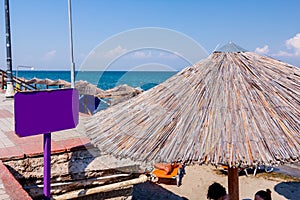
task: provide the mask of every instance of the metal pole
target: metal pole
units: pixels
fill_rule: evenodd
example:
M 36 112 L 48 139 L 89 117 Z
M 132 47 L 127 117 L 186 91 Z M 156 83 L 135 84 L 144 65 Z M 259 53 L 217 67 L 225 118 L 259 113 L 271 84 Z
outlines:
M 73 42 L 72 25 L 72 19 L 71 4 L 71 0 L 68 0 L 68 10 L 69 22 L 69 26 L 70 42 L 70 53 L 71 69 L 71 88 L 75 88 L 75 66 L 73 52 Z
M 44 183 L 44 190 L 43 188 L 44 195 L 44 199 L 46 200 L 50 200 L 51 196 L 51 183 L 50 185 L 51 179 L 51 133 L 48 133 L 44 134 L 44 179 L 43 177 Z
M 5 12 L 5 16 L 6 34 L 6 45 L 7 63 L 7 82 L 6 80 L 7 87 L 6 92 L 5 94 L 6 98 L 12 98 L 14 95 L 13 83 L 12 72 L 12 62 L 11 43 L 11 39 L 10 34 L 11 36 L 10 29 L 10 23 L 9 4 L 9 0 L 5 0 L 4 2 Z

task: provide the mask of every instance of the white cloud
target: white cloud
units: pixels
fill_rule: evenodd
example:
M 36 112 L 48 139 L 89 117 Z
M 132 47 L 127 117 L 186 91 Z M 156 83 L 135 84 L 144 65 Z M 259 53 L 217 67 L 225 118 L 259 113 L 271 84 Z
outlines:
M 150 51 L 144 52 L 146 51 L 137 51 L 132 54 L 132 58 L 141 59 L 147 58 L 151 58 L 152 56 L 152 52 Z
M 120 46 L 118 46 L 115 48 L 110 50 L 104 54 L 104 57 L 109 58 L 114 58 L 126 52 L 128 50 L 126 49 L 119 45 Z
M 175 52 L 173 53 L 160 51 L 156 50 L 152 51 L 153 50 L 138 50 L 140 51 L 136 51 L 130 54 L 129 53 L 130 58 L 135 59 L 150 59 L 148 58 L 155 59 L 179 59 L 177 58 L 182 56 L 177 52 Z
M 174 59 L 178 59 L 178 58 L 183 56 L 179 53 L 177 52 L 170 53 L 172 52 L 165 53 L 167 52 L 160 52 L 159 57 L 158 55 L 159 58 Z
M 44 53 L 43 60 L 44 60 L 48 61 L 56 57 L 57 51 L 55 50 L 51 50 L 53 51 L 50 51 L 45 54 Z
M 255 50 L 256 53 L 263 54 L 267 54 L 269 51 L 269 47 L 270 46 L 266 45 L 265 46 L 261 48 L 257 47 Z
M 293 38 L 288 39 L 285 44 L 287 45 L 285 46 L 289 49 L 292 49 L 294 51 L 294 55 L 296 56 L 300 56 L 300 33 L 296 34 Z
M 273 55 L 273 56 L 288 57 L 300 57 L 300 32 L 293 37 L 287 40 L 286 39 L 285 45 L 288 50 L 291 50 L 289 51 L 279 51 L 278 53 L 274 54 Z
M 296 55 L 294 53 L 290 53 L 285 51 L 279 51 L 278 53 L 274 54 L 273 55 L 273 56 L 286 57 L 292 57 Z

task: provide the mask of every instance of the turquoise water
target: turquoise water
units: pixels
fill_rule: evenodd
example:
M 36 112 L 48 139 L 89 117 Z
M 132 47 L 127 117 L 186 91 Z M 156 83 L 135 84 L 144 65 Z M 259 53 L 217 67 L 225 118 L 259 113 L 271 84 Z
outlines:
M 87 81 L 95 85 L 104 90 L 109 89 L 122 84 L 126 84 L 133 87 L 139 87 L 143 89 L 143 90 L 147 90 L 163 82 L 170 77 L 178 72 L 162 71 L 146 71 L 148 72 L 140 71 L 128 71 L 130 72 L 122 71 L 107 71 L 103 72 L 97 71 L 88 71 L 84 72 L 75 72 L 75 81 L 82 80 Z M 70 71 L 18 71 L 18 76 L 27 79 L 31 79 L 35 77 L 42 79 L 48 78 L 53 80 L 62 79 L 70 82 Z

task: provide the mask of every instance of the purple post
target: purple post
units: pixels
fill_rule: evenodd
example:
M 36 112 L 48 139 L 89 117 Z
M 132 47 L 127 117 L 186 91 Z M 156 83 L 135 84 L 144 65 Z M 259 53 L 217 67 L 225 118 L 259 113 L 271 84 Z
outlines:
M 52 185 L 50 184 L 51 178 L 51 132 L 64 130 L 74 128 L 77 126 L 79 119 L 79 100 L 78 91 L 75 89 L 63 89 L 59 90 L 52 90 L 28 92 L 18 92 L 15 96 L 15 114 L 15 130 L 16 134 L 22 137 L 46 133 L 44 137 L 44 199 L 50 200 L 51 196 L 50 190 Z
M 50 200 L 51 196 L 51 191 L 50 193 L 51 185 L 50 183 L 51 179 L 51 133 L 47 133 L 45 134 L 44 135 L 44 191 L 44 199 L 46 200 Z

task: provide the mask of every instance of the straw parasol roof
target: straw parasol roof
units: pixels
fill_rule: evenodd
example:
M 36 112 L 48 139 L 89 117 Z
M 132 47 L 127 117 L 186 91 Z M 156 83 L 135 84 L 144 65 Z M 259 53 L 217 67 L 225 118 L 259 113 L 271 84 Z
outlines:
M 60 79 L 59 79 L 55 81 L 50 85 L 53 86 L 59 86 L 68 87 L 72 84 L 70 82 Z
M 35 78 L 33 78 L 29 80 L 24 81 L 28 84 L 40 84 L 47 85 L 52 86 L 50 85 L 55 85 L 55 81 L 47 78 L 43 79 Z
M 37 84 L 43 81 L 41 80 L 43 79 L 40 79 L 35 77 L 29 80 L 24 81 L 28 84 Z
M 106 99 L 111 99 L 110 101 L 110 105 L 114 105 L 120 103 L 138 95 L 144 91 L 141 89 L 134 88 L 125 84 L 124 85 L 120 85 L 115 87 L 114 88 L 103 91 L 95 96 L 99 97 L 97 98 Z
M 121 157 L 130 157 L 136 160 L 149 161 L 164 161 L 169 162 L 179 160 L 190 162 L 208 163 L 217 164 L 222 163 L 230 166 L 270 164 L 298 161 L 300 156 L 300 69 L 291 65 L 247 51 L 238 47 L 232 48 L 232 43 L 215 52 L 206 59 L 194 65 L 183 70 L 161 84 L 145 92 L 130 100 L 111 107 L 92 116 L 86 123 L 86 132 L 92 143 L 102 151 Z
M 96 94 L 101 93 L 104 91 L 99 88 L 97 88 L 97 86 L 90 83 L 89 82 L 80 80 L 75 83 L 75 88 L 78 90 L 79 94 L 86 95 L 98 95 Z

